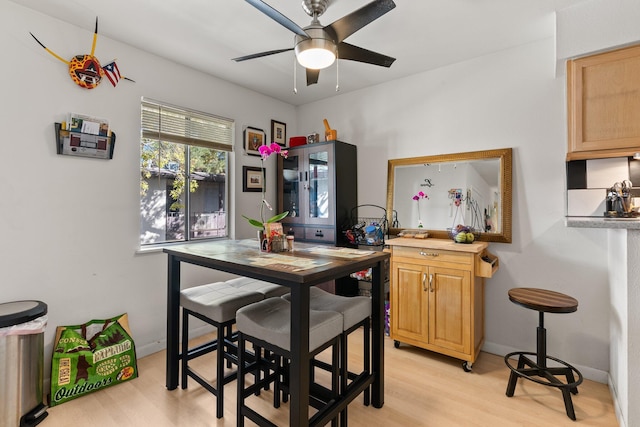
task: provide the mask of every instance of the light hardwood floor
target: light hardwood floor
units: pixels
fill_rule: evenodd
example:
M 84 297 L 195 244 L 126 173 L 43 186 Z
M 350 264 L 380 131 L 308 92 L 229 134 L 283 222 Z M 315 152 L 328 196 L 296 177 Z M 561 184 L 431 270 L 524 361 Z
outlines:
M 606 427 L 618 426 L 608 385 L 586 380 L 579 388 L 579 393 L 573 397 L 577 421 L 570 420 L 566 415 L 561 394 L 558 390 L 519 379 L 514 397 L 508 398 L 505 393 L 509 372 L 502 357 L 482 352 L 471 373 L 463 372 L 461 361 L 405 345 L 396 350 L 392 340 L 385 337 L 385 403 L 383 408 L 364 407 L 360 397 L 349 406 L 349 423 L 351 427 L 386 426 L 464 427 L 525 426 L 583 426 Z M 215 398 L 190 379 L 188 390 L 167 391 L 164 385 L 165 371 L 165 353 L 160 352 L 138 360 L 139 377 L 126 383 L 102 390 L 49 409 L 49 415 L 40 426 L 48 427 L 90 426 L 94 427 L 127 426 L 206 426 L 235 427 L 236 382 L 232 382 L 225 387 L 225 416 L 219 420 L 215 418 Z M 250 399 L 252 408 L 265 415 L 282 427 L 288 425 L 288 407 L 285 403 L 278 411 L 271 406 L 272 393 L 268 391 Z M 358 368 L 361 361 L 361 355 L 358 351 L 362 338 L 361 330 L 350 335 L 350 367 Z M 213 377 L 213 359 L 198 361 L 196 368 Z

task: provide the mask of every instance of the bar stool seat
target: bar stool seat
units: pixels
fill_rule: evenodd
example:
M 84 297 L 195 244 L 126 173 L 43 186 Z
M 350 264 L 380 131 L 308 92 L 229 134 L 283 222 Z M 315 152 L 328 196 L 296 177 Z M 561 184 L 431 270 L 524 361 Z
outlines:
M 255 392 L 255 387 L 264 387 L 260 382 L 245 388 L 244 375 L 254 370 L 264 370 L 261 359 L 248 366 L 244 363 L 246 341 L 270 351 L 276 357 L 271 365 L 274 374 L 265 377 L 262 381 L 278 382 L 281 375 L 282 364 L 279 358 L 290 358 L 291 324 L 291 310 L 290 303 L 283 298 L 275 297 L 251 304 L 241 308 L 237 311 L 236 316 L 238 335 L 238 387 L 237 410 L 237 426 L 243 426 L 245 416 L 259 425 L 273 425 L 267 419 L 250 408 L 245 403 L 245 399 Z M 329 347 L 333 347 L 332 356 L 332 364 L 331 387 L 329 399 L 323 400 L 310 398 L 310 403 L 319 411 L 310 418 L 310 425 L 324 425 L 322 407 L 339 396 L 338 383 L 338 353 L 339 337 L 343 329 L 343 316 L 337 312 L 309 310 L 309 352 L 312 357 Z M 277 386 L 274 393 L 279 393 Z
M 312 310 L 325 311 L 334 311 L 343 314 L 343 331 L 346 331 L 359 324 L 365 319 L 370 317 L 371 313 L 371 301 L 369 297 L 360 296 L 348 297 L 333 294 L 314 286 L 310 288 L 310 307 Z M 283 298 L 290 301 L 292 294 L 286 293 Z
M 223 282 L 217 282 L 181 290 L 180 303 L 183 309 L 182 324 L 182 351 L 181 355 L 182 363 L 181 388 L 187 389 L 187 378 L 191 377 L 216 397 L 216 417 L 220 419 L 223 415 L 224 385 L 236 379 L 236 371 L 224 376 L 224 364 L 225 360 L 231 364 L 237 361 L 235 340 L 232 330 L 232 326 L 235 322 L 236 311 L 240 308 L 249 304 L 263 300 L 265 296 L 258 292 L 240 289 Z M 217 332 L 216 339 L 190 349 L 188 347 L 188 331 L 189 316 L 193 316 L 215 327 Z M 192 369 L 188 364 L 189 361 L 216 350 L 216 384 L 214 385 Z
M 289 288 L 285 286 L 246 277 L 239 277 L 224 282 L 232 286 L 241 289 L 257 292 L 263 294 L 264 299 L 281 296 L 289 292 Z
M 562 392 L 567 416 L 576 421 L 575 413 L 570 393 L 578 394 L 577 386 L 583 382 L 583 375 L 574 367 L 566 362 L 554 357 L 547 355 L 546 344 L 546 330 L 544 326 L 544 313 L 567 313 L 576 312 L 579 302 L 574 298 L 564 294 L 550 290 L 534 288 L 515 288 L 508 291 L 510 301 L 525 308 L 539 311 L 539 324 L 537 330 L 537 344 L 536 352 L 515 351 L 508 354 L 503 358 L 511 371 L 507 388 L 506 395 L 511 398 L 514 394 L 517 380 L 521 377 L 543 385 L 559 388 Z M 518 355 L 517 368 L 511 364 L 510 359 Z M 556 366 L 548 366 L 548 361 L 554 361 Z M 556 377 L 566 377 L 565 383 Z M 536 356 L 534 361 L 526 356 Z

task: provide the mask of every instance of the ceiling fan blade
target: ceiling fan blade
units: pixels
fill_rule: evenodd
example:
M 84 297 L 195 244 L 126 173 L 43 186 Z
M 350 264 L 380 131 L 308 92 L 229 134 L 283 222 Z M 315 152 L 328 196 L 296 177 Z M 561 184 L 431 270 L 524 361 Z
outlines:
M 316 84 L 318 81 L 320 70 L 316 69 L 311 69 L 307 68 L 306 71 L 307 86 L 309 86 L 313 84 Z
M 246 1 L 271 18 L 286 28 L 295 33 L 303 37 L 308 38 L 309 36 L 302 28 L 285 16 L 278 11 L 267 4 L 260 0 L 246 0 Z
M 293 50 L 295 48 L 284 48 L 286 49 L 281 49 L 262 52 L 248 55 L 240 57 L 234 58 L 231 60 L 238 62 L 262 57 L 280 53 Z
M 338 45 L 338 53 L 339 59 L 351 60 L 371 64 L 389 68 L 396 59 L 394 58 L 343 42 Z
M 391 0 L 376 0 L 324 27 L 325 30 L 330 32 L 334 37 L 334 39 L 338 44 L 357 31 L 393 9 L 397 5 Z

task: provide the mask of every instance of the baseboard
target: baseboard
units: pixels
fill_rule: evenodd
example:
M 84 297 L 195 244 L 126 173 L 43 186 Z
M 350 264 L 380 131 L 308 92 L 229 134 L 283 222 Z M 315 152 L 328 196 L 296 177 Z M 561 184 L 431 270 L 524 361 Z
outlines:
M 136 345 L 136 352 L 137 358 L 141 358 L 155 353 L 166 349 L 166 339 L 162 339 L 151 343 L 140 346 Z M 190 339 L 198 337 L 212 332 L 212 327 L 204 323 L 200 326 L 189 330 L 189 335 Z
M 580 365 L 567 361 L 582 373 L 583 377 L 590 380 L 604 384 L 610 384 L 609 379 L 609 374 L 608 372 Z M 523 349 L 517 349 L 507 346 L 491 343 L 485 341 L 482 350 L 483 351 L 496 355 L 503 356 L 506 354 L 517 351 L 521 351 Z
M 616 417 L 618 421 L 619 427 L 626 427 L 626 422 L 623 416 L 618 398 L 615 387 L 614 387 L 612 379 L 609 375 L 608 377 L 608 384 L 609 388 L 612 398 L 614 406 Z

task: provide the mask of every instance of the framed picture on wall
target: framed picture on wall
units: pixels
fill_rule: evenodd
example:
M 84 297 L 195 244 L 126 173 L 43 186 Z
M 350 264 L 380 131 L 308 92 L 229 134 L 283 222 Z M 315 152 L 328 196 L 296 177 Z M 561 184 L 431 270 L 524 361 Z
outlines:
M 271 120 L 271 141 L 279 144 L 280 146 L 285 147 L 287 146 L 286 133 L 286 124 L 275 120 Z
M 264 183 L 266 178 L 266 170 L 259 167 L 243 166 L 243 192 L 261 192 Z
M 244 131 L 244 144 L 245 150 L 247 154 L 259 156 L 260 154 L 258 150 L 260 146 L 265 145 L 266 143 L 266 137 L 265 132 L 261 129 L 251 127 L 247 127 Z

